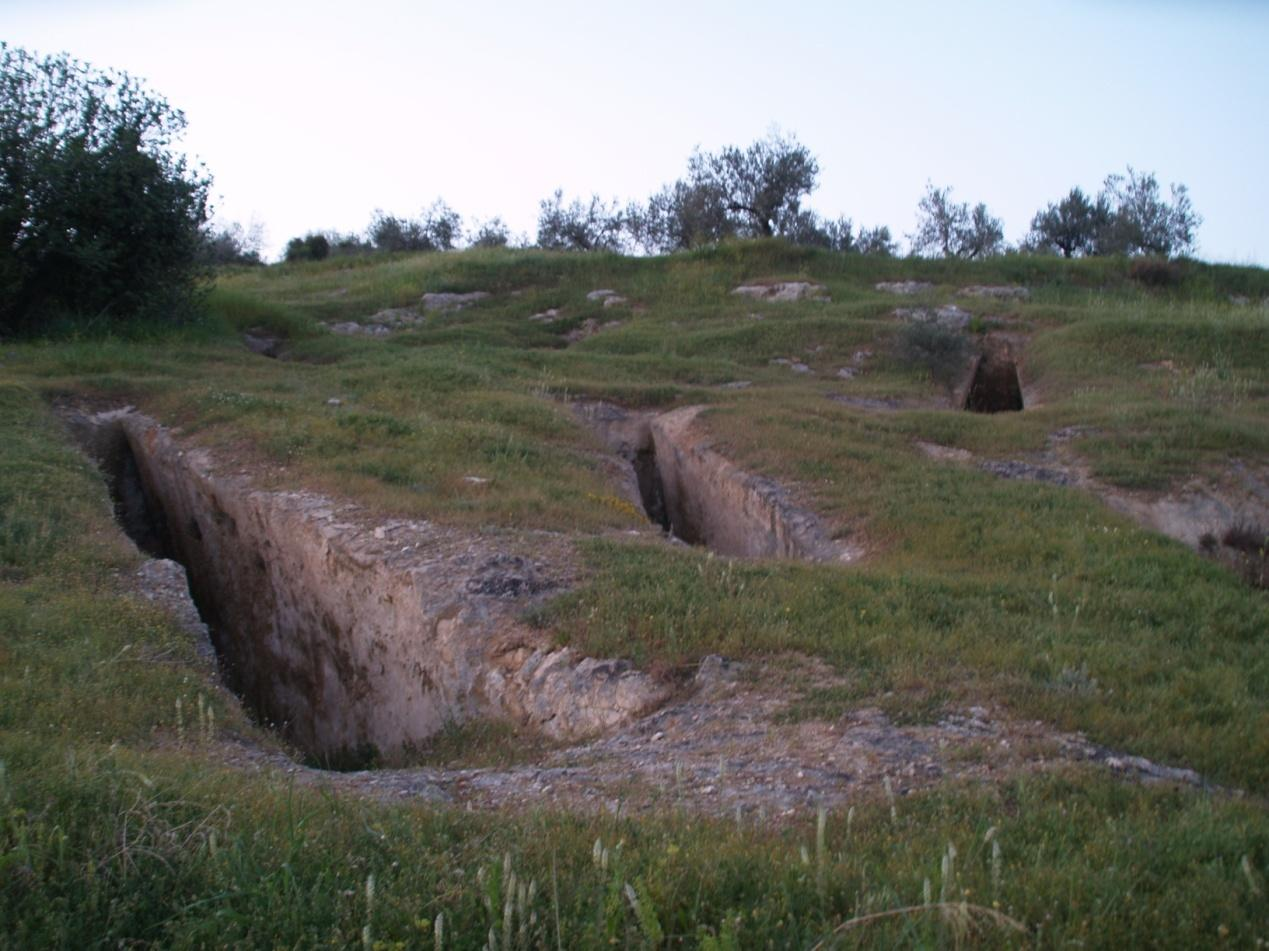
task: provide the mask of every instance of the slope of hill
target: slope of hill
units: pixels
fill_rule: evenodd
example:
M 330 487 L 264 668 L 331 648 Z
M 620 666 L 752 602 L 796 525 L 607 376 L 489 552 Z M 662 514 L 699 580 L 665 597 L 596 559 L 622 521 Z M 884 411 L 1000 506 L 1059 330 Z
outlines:
M 1269 609 L 1264 598 L 1269 471 L 1269 277 L 1259 269 L 1009 257 L 978 263 L 851 258 L 765 242 L 657 259 L 512 251 L 360 258 L 225 273 L 212 293 L 207 325 L 132 336 L 4 345 L 1 368 L 0 731 L 4 931 L 13 945 L 108 943 L 460 946 L 928 943 L 1173 944 L 1269 938 L 1264 892 L 1269 874 Z M 180 559 L 211 639 L 201 634 L 179 579 L 146 556 Z

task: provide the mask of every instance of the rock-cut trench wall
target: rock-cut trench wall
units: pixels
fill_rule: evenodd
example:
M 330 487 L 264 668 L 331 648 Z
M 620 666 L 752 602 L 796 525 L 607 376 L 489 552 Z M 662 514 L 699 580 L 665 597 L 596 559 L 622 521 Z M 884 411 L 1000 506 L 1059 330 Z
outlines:
M 480 537 L 417 521 L 395 521 L 371 527 L 363 512 L 309 493 L 258 490 L 244 477 L 218 474 L 207 452 L 184 449 L 165 428 L 134 412 L 101 414 L 91 422 L 98 458 L 112 455 L 134 458 L 142 489 L 162 516 L 149 520 L 163 532 L 166 552 L 185 566 L 194 598 L 211 629 L 226 681 L 258 719 L 274 725 L 307 754 L 334 762 L 372 750 L 388 756 L 420 744 L 447 725 L 485 716 L 508 719 L 560 739 L 576 738 L 618 725 L 663 703 L 668 690 L 624 662 L 583 659 L 516 620 L 526 601 L 553 588 L 553 568 Z
M 787 558 L 845 562 L 858 556 L 857 549 L 829 538 L 816 515 L 792 503 L 785 489 L 774 481 L 743 471 L 714 448 L 708 436 L 696 422 L 703 407 L 691 406 L 657 415 L 633 413 L 608 403 L 579 404 L 576 411 L 612 450 L 632 465 L 628 494 L 638 497 L 650 519 L 684 542 L 704 546 L 723 555 L 756 558 Z

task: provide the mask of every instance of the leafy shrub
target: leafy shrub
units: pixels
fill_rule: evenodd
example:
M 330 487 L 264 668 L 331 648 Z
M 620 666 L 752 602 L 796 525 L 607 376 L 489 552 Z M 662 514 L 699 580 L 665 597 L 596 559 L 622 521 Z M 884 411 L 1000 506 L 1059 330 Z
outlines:
M 285 261 L 289 262 L 304 261 L 322 261 L 330 255 L 331 247 L 330 242 L 324 234 L 318 233 L 309 233 L 302 237 L 294 237 L 287 243 L 284 254 Z
M 855 234 L 852 219 L 843 216 L 836 219 L 825 219 L 810 209 L 801 212 L 789 223 L 785 225 L 782 236 L 795 244 L 842 252 L 879 256 L 892 256 L 897 249 L 888 227 L 862 228 Z
M 898 250 L 897 245 L 891 234 L 889 227 L 883 225 L 872 228 L 861 228 L 855 239 L 853 249 L 856 253 L 873 256 L 888 257 L 894 256 Z
M 894 351 L 895 358 L 902 364 L 924 368 L 933 380 L 950 389 L 965 370 L 971 351 L 970 343 L 963 334 L 932 322 L 910 322 L 897 336 Z
M 854 250 L 853 222 L 844 216 L 834 220 L 823 218 L 812 210 L 802 210 L 786 226 L 784 236 L 793 243 L 805 246 L 819 247 L 835 251 L 846 252 Z

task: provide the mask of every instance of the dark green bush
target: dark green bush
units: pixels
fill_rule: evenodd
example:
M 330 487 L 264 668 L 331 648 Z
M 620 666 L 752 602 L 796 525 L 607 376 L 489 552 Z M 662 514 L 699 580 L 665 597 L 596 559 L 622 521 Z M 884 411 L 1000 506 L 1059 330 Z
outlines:
M 331 247 L 329 239 L 325 235 L 318 233 L 310 233 L 304 236 L 292 238 L 286 245 L 284 254 L 286 262 L 305 261 L 322 261 L 330 255 Z
M 102 72 L 64 55 L 40 59 L 24 50 L 0 43 L 0 272 L 0 332 L 36 332 L 65 317 L 113 321 L 136 317 L 179 318 L 193 312 L 203 271 L 200 260 L 210 178 L 193 167 L 171 146 L 185 129 L 185 116 L 125 73 Z
M 967 338 L 963 334 L 932 322 L 910 322 L 897 336 L 894 351 L 896 359 L 902 364 L 924 368 L 936 382 L 951 388 L 966 368 L 972 349 Z
M 1134 281 L 1145 286 L 1158 288 L 1175 286 L 1181 283 L 1185 274 L 1185 267 L 1182 261 L 1153 256 L 1134 259 L 1129 266 L 1129 277 Z

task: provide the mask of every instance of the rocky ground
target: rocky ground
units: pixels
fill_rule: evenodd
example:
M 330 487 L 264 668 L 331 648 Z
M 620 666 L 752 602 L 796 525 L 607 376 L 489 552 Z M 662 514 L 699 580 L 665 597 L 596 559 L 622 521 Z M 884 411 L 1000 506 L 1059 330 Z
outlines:
M 1036 721 L 1015 720 L 997 710 L 974 706 L 925 724 L 899 725 L 875 707 L 859 707 L 833 720 L 789 717 L 791 705 L 806 689 L 839 686 L 844 680 L 815 660 L 785 656 L 760 669 L 709 656 L 677 698 L 658 711 L 605 736 L 543 752 L 531 762 L 508 767 L 462 768 L 431 767 L 338 773 L 311 769 L 244 739 L 220 744 L 218 752 L 236 767 L 253 770 L 274 769 L 301 782 L 384 799 L 423 799 L 482 809 L 509 809 L 538 806 L 590 813 L 632 814 L 671 809 L 760 822 L 787 819 L 822 807 L 839 811 L 864 798 L 888 797 L 897 810 L 908 794 L 945 782 L 992 782 L 1024 772 L 1062 769 L 1075 764 L 1098 764 L 1134 781 L 1209 787 L 1197 773 L 1110 751 L 1077 734 L 1061 732 Z

